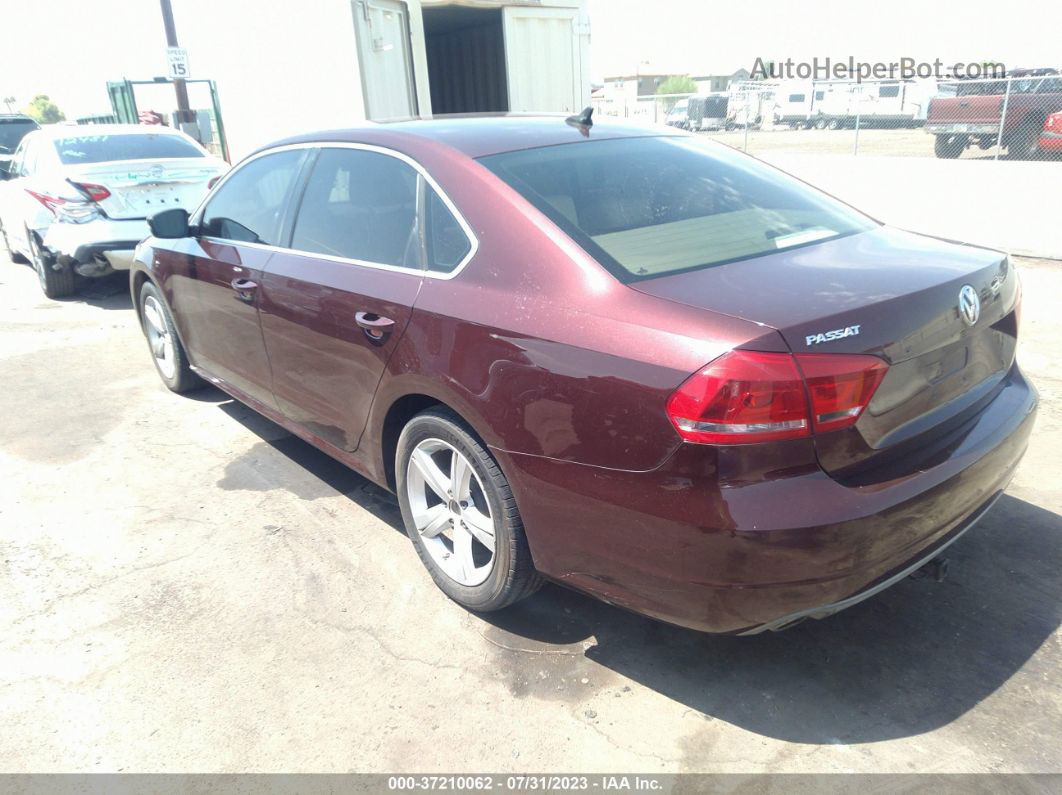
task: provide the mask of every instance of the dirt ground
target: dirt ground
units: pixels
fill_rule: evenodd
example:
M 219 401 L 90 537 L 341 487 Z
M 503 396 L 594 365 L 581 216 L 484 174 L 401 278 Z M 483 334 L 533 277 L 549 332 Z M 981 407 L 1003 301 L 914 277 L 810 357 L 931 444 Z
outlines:
M 438 593 L 409 545 L 392 497 L 216 390 L 181 398 L 166 391 L 156 376 L 120 275 L 64 302 L 45 300 L 29 267 L 0 263 L 0 561 L 0 671 L 0 768 L 6 772 L 440 771 L 727 772 L 1062 772 L 1062 633 L 1062 494 L 1058 451 L 1062 445 L 1062 383 L 1060 373 L 1062 262 L 1019 260 L 1026 293 L 1019 359 L 1042 393 L 1042 408 L 1031 447 L 1007 495 L 951 552 L 951 576 L 944 584 L 910 579 L 843 613 L 780 633 L 745 638 L 715 637 L 669 627 L 553 586 L 505 613 L 481 616 L 468 613 Z

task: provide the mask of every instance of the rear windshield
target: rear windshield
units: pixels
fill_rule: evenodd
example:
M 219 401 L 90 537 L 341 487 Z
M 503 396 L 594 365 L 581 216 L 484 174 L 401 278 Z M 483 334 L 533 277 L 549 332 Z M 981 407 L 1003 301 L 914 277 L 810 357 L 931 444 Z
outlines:
M 204 157 L 204 153 L 190 141 L 174 134 L 132 134 L 82 135 L 56 139 L 54 144 L 62 162 L 66 164 L 93 163 L 145 159 L 182 158 Z
M 32 121 L 28 120 L 0 120 L 0 153 L 13 153 L 23 137 L 28 133 L 38 129 L 38 125 Z
M 873 228 L 875 222 L 797 180 L 727 148 L 697 139 L 677 136 L 601 140 L 509 152 L 482 158 L 481 162 L 531 202 L 623 282 L 723 264 L 814 243 Z

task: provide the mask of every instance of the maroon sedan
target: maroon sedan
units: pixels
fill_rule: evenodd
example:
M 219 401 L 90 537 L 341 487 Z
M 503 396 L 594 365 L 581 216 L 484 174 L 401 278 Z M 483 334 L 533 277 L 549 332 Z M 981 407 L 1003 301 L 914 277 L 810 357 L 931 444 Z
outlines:
M 157 214 L 132 272 L 131 288 L 159 375 L 178 393 L 208 381 L 398 495 L 408 535 L 437 585 L 470 610 L 500 609 L 532 593 L 545 577 L 651 616 L 708 631 L 750 633 L 830 614 L 873 594 L 927 562 L 974 524 L 1006 487 L 1026 447 L 1038 398 L 1014 362 L 1020 292 L 1017 275 L 1002 253 L 890 229 L 752 158 L 678 130 L 538 117 L 482 117 L 396 123 L 296 137 L 263 148 L 232 169 L 191 217 L 178 208 Z

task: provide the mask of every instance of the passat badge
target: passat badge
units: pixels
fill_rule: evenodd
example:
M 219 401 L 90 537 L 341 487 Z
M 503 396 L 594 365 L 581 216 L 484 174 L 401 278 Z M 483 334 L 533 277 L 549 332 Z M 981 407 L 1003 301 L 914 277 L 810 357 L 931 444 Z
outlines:
M 860 332 L 861 325 L 854 325 L 814 334 L 807 335 L 805 339 L 807 346 L 833 341 L 853 336 L 857 336 Z

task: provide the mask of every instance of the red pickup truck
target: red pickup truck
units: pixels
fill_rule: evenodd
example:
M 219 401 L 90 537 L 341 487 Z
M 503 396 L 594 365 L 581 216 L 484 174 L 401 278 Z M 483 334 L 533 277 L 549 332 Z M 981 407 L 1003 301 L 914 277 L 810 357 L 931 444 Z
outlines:
M 1062 77 L 1056 69 L 1010 70 L 1010 94 L 1007 98 L 1007 80 L 973 80 L 942 84 L 938 95 L 930 100 L 925 130 L 935 136 L 935 155 L 942 158 L 957 158 L 968 147 L 974 145 L 987 150 L 995 145 L 1000 132 L 1000 119 L 1006 104 L 1006 118 L 1003 125 L 1002 142 L 1012 158 L 1035 158 L 1041 154 L 1040 135 L 1048 116 L 1062 110 Z

